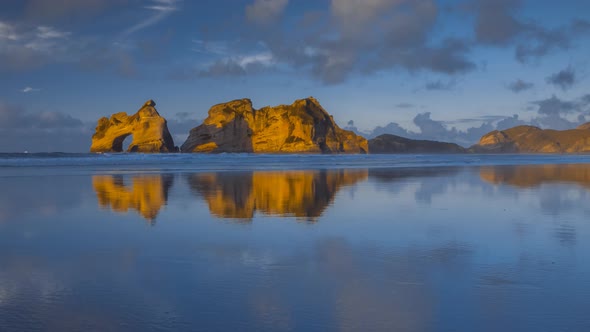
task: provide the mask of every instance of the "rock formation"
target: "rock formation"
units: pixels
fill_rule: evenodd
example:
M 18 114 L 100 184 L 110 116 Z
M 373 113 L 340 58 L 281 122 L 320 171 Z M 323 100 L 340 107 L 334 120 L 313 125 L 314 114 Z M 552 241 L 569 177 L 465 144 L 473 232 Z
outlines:
M 369 151 L 372 153 L 382 154 L 393 153 L 465 153 L 466 149 L 456 144 L 443 142 L 424 140 L 414 140 L 390 134 L 384 134 L 370 140 L 369 141 Z
M 282 171 L 238 173 L 211 173 L 195 174 L 188 177 L 190 187 L 195 194 L 205 199 L 212 215 L 223 218 L 251 220 L 257 212 L 267 215 L 274 215 L 299 218 L 308 221 L 315 221 L 332 202 L 338 191 L 342 188 L 367 179 L 368 170 L 318 170 L 316 171 Z
M 310 98 L 299 100 L 290 105 L 282 105 L 274 107 L 266 107 L 256 110 L 249 99 L 236 100 L 226 103 L 216 105 L 211 108 L 203 124 L 191 130 L 189 137 L 181 148 L 181 152 L 210 152 L 214 153 L 227 152 L 280 153 L 368 153 L 368 144 L 366 139 L 357 135 L 352 132 L 341 129 L 332 118 L 322 107 L 316 99 Z
M 483 136 L 480 140 L 478 144 L 470 148 L 470 152 L 483 153 L 577 153 L 590 152 L 590 123 L 586 123 L 575 129 L 565 130 L 561 131 L 548 129 L 544 130 L 533 126 L 519 126 L 501 131 L 493 131 Z
M 155 108 L 155 102 L 149 99 L 136 114 L 129 116 L 124 112 L 114 114 L 109 118 L 104 117 L 98 120 L 98 122 L 95 133 L 92 138 L 91 152 L 123 152 L 123 141 L 128 135 L 133 135 L 133 139 L 126 152 L 140 152 L 144 153 L 167 152 L 172 152 L 176 151 L 172 137 L 169 132 L 165 118 L 161 117 Z

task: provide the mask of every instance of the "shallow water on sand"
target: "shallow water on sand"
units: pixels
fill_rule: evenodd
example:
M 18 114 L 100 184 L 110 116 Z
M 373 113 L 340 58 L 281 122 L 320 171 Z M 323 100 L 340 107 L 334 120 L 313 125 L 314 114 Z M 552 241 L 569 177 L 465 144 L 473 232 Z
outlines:
M 126 167 L 106 163 L 102 166 L 62 164 L 58 165 L 12 164 L 0 160 L 0 331 L 109 331 L 114 330 L 157 331 L 277 331 L 590 331 L 590 204 L 590 164 L 580 164 L 586 157 L 559 160 L 528 157 L 517 162 L 483 163 L 450 162 L 409 167 L 382 161 L 336 167 L 320 167 L 314 161 L 330 165 L 327 159 L 304 156 L 307 167 L 265 167 L 250 160 L 252 167 L 244 167 L 238 156 L 233 159 L 234 171 L 215 169 L 214 162 L 222 162 L 231 170 L 232 157 L 201 158 L 197 166 L 178 161 L 150 162 L 144 169 L 139 162 Z

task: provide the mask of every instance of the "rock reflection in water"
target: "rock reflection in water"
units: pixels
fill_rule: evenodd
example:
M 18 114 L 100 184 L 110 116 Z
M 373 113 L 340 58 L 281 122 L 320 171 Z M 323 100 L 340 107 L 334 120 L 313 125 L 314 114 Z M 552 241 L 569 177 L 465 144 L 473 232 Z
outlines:
M 586 187 L 590 187 L 590 165 L 578 164 L 573 164 L 569 165 L 532 165 L 510 166 L 504 166 L 482 167 L 480 171 L 480 176 L 483 180 L 493 184 L 507 184 L 513 186 L 526 188 L 529 187 L 535 187 L 545 183 L 574 183 Z
M 114 211 L 123 213 L 133 209 L 149 222 L 153 224 L 160 210 L 167 202 L 169 190 L 173 183 L 173 176 L 168 174 L 162 174 L 160 175 L 142 175 L 132 176 L 126 184 L 125 177 L 121 175 L 99 175 L 93 176 L 93 185 L 99 204 L 102 208 L 110 208 Z
M 352 185 L 360 181 L 366 180 L 368 176 L 368 170 L 314 170 L 312 171 L 284 171 L 262 172 L 193 174 L 188 177 L 189 184 L 194 193 L 205 199 L 213 216 L 224 218 L 231 218 L 251 220 L 257 211 L 267 215 L 286 216 L 292 216 L 314 222 L 332 202 L 336 194 L 342 187 Z

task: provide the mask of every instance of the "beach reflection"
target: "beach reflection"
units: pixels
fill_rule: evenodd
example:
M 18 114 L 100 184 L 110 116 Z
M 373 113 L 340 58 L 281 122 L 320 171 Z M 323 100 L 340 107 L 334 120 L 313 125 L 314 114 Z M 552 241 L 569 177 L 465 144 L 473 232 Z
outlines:
M 535 187 L 545 183 L 571 183 L 580 185 L 586 187 L 590 187 L 590 165 L 578 164 L 570 165 L 532 165 L 481 167 L 480 176 L 484 181 L 494 184 L 507 184 L 513 186 L 525 188 L 530 187 Z
M 221 218 L 231 218 L 251 220 L 257 212 L 267 215 L 295 217 L 309 221 L 315 221 L 333 201 L 336 194 L 342 188 L 367 179 L 368 175 L 368 170 L 316 170 L 312 171 L 288 171 L 233 173 L 216 173 L 194 174 L 187 177 L 191 189 L 197 196 L 201 197 L 206 201 L 212 215 Z
M 308 331 L 590 331 L 586 312 L 590 290 L 590 263 L 584 258 L 590 249 L 589 166 L 577 165 L 547 166 L 456 167 L 191 173 L 4 177 L 0 194 L 0 331 L 109 331 L 128 327 L 140 331 L 243 331 L 303 330 Z M 158 228 L 127 220 L 141 219 L 158 220 Z M 278 222 L 297 219 L 313 223 Z
M 160 175 L 142 175 L 132 176 L 127 184 L 124 177 L 120 175 L 101 175 L 93 176 L 93 185 L 97 198 L 99 206 L 103 208 L 110 208 L 116 212 L 124 213 L 130 210 L 134 210 L 149 222 L 153 224 L 161 208 L 167 203 L 169 190 L 173 183 L 173 176 L 168 174 Z

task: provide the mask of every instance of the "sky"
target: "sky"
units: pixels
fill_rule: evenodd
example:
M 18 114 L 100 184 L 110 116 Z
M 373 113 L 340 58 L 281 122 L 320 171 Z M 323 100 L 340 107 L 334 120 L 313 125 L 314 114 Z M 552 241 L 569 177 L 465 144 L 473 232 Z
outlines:
M 135 113 L 148 98 L 156 101 L 159 113 L 167 119 L 176 145 L 181 145 L 191 129 L 204 120 L 211 105 L 249 97 L 256 108 L 287 103 L 314 95 L 340 125 L 370 137 L 387 132 L 413 138 L 452 141 L 468 147 L 489 131 L 524 124 L 557 129 L 571 128 L 590 120 L 590 0 L 329 0 L 1 0 L 0 5 L 0 152 L 87 152 L 98 118 L 120 112 Z

